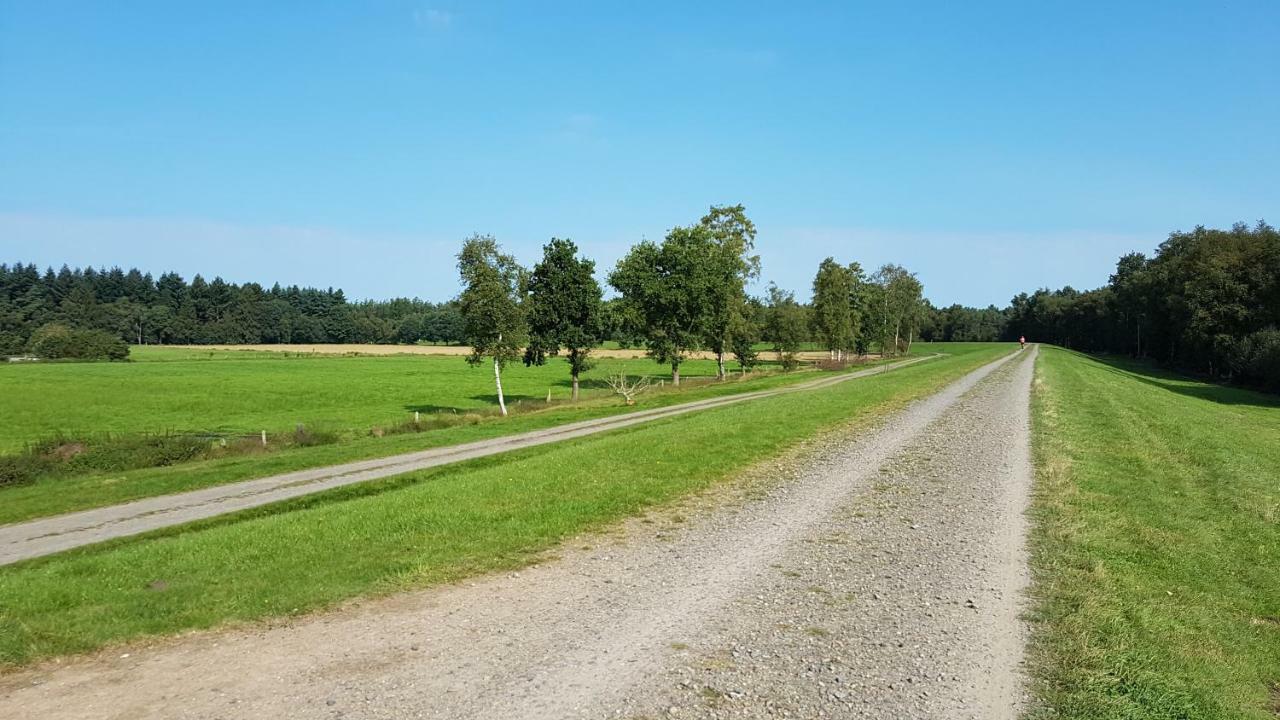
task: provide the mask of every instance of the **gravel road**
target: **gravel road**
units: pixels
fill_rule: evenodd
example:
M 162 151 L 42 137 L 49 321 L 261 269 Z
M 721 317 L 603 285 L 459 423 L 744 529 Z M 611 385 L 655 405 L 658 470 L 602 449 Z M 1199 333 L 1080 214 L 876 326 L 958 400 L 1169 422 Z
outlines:
M 0 566 L 88 545 L 230 513 L 353 484 L 613 430 L 696 411 L 793 392 L 809 390 L 885 372 L 937 357 L 924 356 L 848 373 L 838 374 L 774 389 L 735 394 L 572 423 L 480 441 L 300 471 L 146 499 L 25 522 L 0 526 Z
M 770 718 L 778 717 L 1013 718 L 1022 704 L 1020 597 L 1027 580 L 1023 517 L 1030 486 L 1028 400 L 1035 349 L 990 364 L 890 419 L 877 431 L 826 438 L 717 491 L 566 547 L 560 557 L 514 574 L 376 600 L 282 625 L 198 634 L 45 665 L 0 677 L 0 716 L 26 718 Z

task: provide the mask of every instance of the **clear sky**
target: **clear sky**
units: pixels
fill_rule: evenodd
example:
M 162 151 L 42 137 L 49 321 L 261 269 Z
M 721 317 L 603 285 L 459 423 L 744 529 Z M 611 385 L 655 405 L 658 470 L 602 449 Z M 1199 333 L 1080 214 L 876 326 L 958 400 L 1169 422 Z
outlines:
M 257 281 L 343 287 L 352 298 L 410 296 L 442 301 L 458 292 L 453 253 L 471 231 L 490 233 L 530 265 L 550 236 L 571 237 L 606 270 L 634 242 L 696 220 L 710 204 L 744 203 L 757 223 L 765 277 L 806 297 L 816 264 L 827 255 L 873 267 L 892 260 L 917 271 L 934 303 L 1003 304 L 1020 289 L 1103 284 L 1121 252 L 1153 249 L 1170 230 L 1280 217 L 1280 2 L 749 3 L 81 2 L 0 2 L 0 261 L 119 266 Z

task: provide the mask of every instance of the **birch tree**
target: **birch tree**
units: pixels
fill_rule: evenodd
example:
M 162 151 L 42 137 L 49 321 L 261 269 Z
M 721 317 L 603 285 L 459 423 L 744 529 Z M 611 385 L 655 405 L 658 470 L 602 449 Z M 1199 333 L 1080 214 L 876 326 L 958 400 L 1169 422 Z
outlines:
M 519 359 L 527 334 L 523 303 L 526 283 L 526 273 L 511 255 L 502 254 L 494 237 L 476 235 L 465 241 L 458 255 L 458 267 L 464 288 L 459 298 L 466 342 L 473 348 L 467 360 L 473 367 L 482 364 L 487 357 L 492 360 L 498 402 L 502 416 L 508 415 L 500 376 L 506 363 Z
M 882 352 L 886 354 L 896 354 L 902 350 L 904 334 L 906 338 L 906 351 L 909 351 L 923 312 L 922 284 L 913 273 L 898 265 L 890 264 L 881 267 L 873 277 L 873 281 L 879 286 L 876 296 L 879 316 Z M 892 350 L 887 346 L 892 336 Z
M 853 307 L 851 301 L 854 291 L 854 286 L 848 269 L 836 262 L 833 258 L 829 257 L 822 261 L 813 282 L 812 308 L 814 333 L 828 351 L 831 360 L 842 360 L 846 351 L 854 347 Z
M 735 337 L 735 331 L 741 329 L 747 301 L 745 290 L 746 283 L 759 277 L 761 265 L 759 256 L 754 253 L 756 230 L 754 223 L 747 217 L 743 204 L 729 206 L 711 206 L 708 213 L 699 222 L 698 227 L 706 230 L 718 250 L 706 271 L 715 275 L 705 306 L 706 317 L 704 321 L 706 346 L 716 354 L 719 379 L 726 377 L 725 356 L 737 344 L 741 350 L 741 337 Z

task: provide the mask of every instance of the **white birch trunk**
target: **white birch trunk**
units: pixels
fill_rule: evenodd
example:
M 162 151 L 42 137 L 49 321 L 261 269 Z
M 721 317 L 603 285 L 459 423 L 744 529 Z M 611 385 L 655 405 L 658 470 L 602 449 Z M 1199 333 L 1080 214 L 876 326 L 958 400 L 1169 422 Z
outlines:
M 494 360 L 494 369 L 497 394 L 501 415 L 506 416 L 507 414 L 500 373 L 500 365 L 496 357 Z

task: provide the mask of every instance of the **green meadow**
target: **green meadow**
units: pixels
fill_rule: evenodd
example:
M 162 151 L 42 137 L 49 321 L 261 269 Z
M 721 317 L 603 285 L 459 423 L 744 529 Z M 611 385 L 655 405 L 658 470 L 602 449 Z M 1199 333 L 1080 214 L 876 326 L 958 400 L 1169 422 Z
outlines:
M 497 406 L 492 365 L 469 366 L 463 357 L 421 355 L 343 356 L 253 351 L 206 351 L 148 346 L 134 347 L 129 363 L 62 363 L 0 364 L 0 453 L 54 435 L 82 436 L 106 433 L 169 432 L 244 434 L 289 430 L 300 424 L 326 430 L 367 432 L 374 425 L 402 422 L 414 414 L 488 411 Z M 509 365 L 502 375 L 508 404 L 544 406 L 549 390 L 553 400 L 567 400 L 571 388 L 566 362 L 555 357 L 544 366 Z M 661 377 L 669 370 L 647 359 L 603 359 L 584 376 L 586 397 L 602 397 L 610 392 L 602 380 L 615 373 Z M 712 361 L 694 360 L 682 367 L 682 375 L 695 381 L 713 376 L 716 368 Z
M 85 509 L 296 470 L 461 443 L 636 410 L 723 395 L 764 389 L 820 377 L 819 371 L 776 372 L 768 368 L 715 383 L 712 361 L 689 361 L 681 388 L 666 385 L 641 395 L 634 407 L 628 407 L 602 383 L 610 373 L 657 376 L 664 369 L 648 359 L 603 359 L 585 376 L 582 401 L 570 403 L 567 364 L 556 358 L 543 367 L 509 366 L 503 375 L 513 414 L 505 419 L 497 415 L 491 367 L 472 368 L 460 357 L 409 355 L 345 356 L 247 351 L 217 351 L 140 347 L 134 363 L 60 363 L 0 366 L 0 415 L 27 419 L 36 431 L 16 422 L 4 425 L 10 452 L 20 451 L 22 439 L 59 435 L 90 438 L 153 432 L 255 433 L 254 427 L 288 435 L 297 424 L 331 433 L 333 442 L 304 446 L 272 440 L 266 452 L 249 451 L 162 466 L 89 469 L 0 487 L 0 524 Z M 985 346 L 963 344 L 917 345 L 918 353 L 967 353 Z M 411 420 L 414 409 L 422 413 L 425 430 L 397 434 L 377 432 Z M 546 403 L 547 387 L 552 389 L 552 403 Z
M 1090 720 L 1157 720 L 1231 718 L 1275 719 L 1280 712 L 1280 397 L 1188 380 L 1125 361 L 1098 359 L 1046 346 L 1041 352 L 1034 395 L 1037 486 L 1034 504 L 1032 673 L 1042 702 L 1032 717 Z

